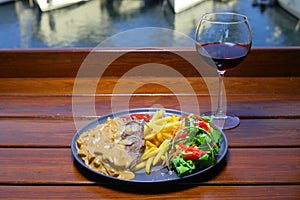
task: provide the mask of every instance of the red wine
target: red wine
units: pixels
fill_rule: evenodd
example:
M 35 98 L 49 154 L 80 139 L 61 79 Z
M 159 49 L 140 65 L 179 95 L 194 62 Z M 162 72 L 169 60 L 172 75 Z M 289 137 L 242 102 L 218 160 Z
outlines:
M 233 68 L 239 64 L 246 56 L 250 47 L 250 43 L 249 45 L 243 45 L 231 43 L 222 43 L 216 42 L 214 43 L 196 44 L 198 52 L 199 52 L 207 63 L 214 67 L 216 67 L 220 71 L 224 71 Z M 212 60 L 213 62 L 210 61 Z

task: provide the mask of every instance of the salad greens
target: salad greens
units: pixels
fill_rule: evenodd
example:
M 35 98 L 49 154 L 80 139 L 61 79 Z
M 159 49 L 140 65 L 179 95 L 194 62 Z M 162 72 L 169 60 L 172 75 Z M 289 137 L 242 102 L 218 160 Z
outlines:
M 222 136 L 221 132 L 219 131 L 211 125 L 211 119 L 208 117 L 201 117 L 195 114 L 191 114 L 184 118 L 179 128 L 174 132 L 173 137 L 170 144 L 169 149 L 166 154 L 167 159 L 166 164 L 170 170 L 174 169 L 180 177 L 188 175 L 194 172 L 215 164 L 217 160 L 216 157 L 219 151 L 220 144 L 220 140 Z

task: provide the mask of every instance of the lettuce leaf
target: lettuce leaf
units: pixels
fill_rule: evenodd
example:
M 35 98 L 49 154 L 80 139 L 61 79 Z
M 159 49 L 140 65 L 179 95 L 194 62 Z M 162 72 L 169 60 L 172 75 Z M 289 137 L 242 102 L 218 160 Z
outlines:
M 179 177 L 181 177 L 188 174 L 191 174 L 196 167 L 194 163 L 190 160 L 184 160 L 181 156 L 177 156 L 173 161 L 173 164 L 176 170 Z
M 219 151 L 220 144 L 220 140 L 222 137 L 222 133 L 209 123 L 207 125 L 209 130 L 198 123 L 198 122 L 202 120 L 192 115 L 184 119 L 184 131 L 186 131 L 187 137 L 185 138 L 181 138 L 177 141 L 176 139 L 172 142 L 171 149 L 182 148 L 182 146 L 176 147 L 176 143 L 177 144 L 181 142 L 184 146 L 189 147 L 197 148 L 201 150 L 207 152 L 196 160 L 193 161 L 188 159 L 185 160 L 181 153 L 171 160 L 171 162 L 177 173 L 179 177 L 187 175 L 212 165 L 216 164 L 217 159 L 217 155 Z M 212 120 L 209 118 L 205 118 L 206 122 L 210 122 Z M 170 166 L 170 162 L 168 162 L 168 166 Z M 183 151 L 185 150 L 181 149 Z

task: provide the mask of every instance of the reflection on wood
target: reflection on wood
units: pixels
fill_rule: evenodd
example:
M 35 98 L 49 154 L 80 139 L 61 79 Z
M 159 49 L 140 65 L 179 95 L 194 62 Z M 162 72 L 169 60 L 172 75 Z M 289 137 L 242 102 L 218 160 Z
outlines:
M 36 2 L 40 9 L 40 10 L 44 12 L 56 9 L 61 8 L 84 1 L 89 1 L 87 0 L 35 0 L 35 4 Z
M 170 3 L 172 7 L 174 12 L 177 13 L 181 12 L 194 6 L 206 0 L 191 0 L 187 1 L 179 0 L 169 0 Z

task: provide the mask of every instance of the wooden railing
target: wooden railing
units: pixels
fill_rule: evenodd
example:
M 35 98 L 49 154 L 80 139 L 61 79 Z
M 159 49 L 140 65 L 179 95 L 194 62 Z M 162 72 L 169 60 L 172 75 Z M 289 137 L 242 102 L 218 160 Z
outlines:
M 197 64 L 197 67 L 201 67 L 204 64 L 199 55 L 191 48 L 146 48 L 144 49 L 78 49 L 28 49 L 14 50 L 4 49 L 0 50 L 0 78 L 7 78 L 38 77 L 75 77 L 80 67 L 86 58 L 90 55 L 89 60 L 97 64 L 102 63 L 101 58 L 105 58 L 112 61 L 104 75 L 107 76 L 121 76 L 131 68 L 142 64 L 151 63 L 158 63 L 173 67 L 181 73 L 188 77 L 200 76 L 190 64 Z M 300 47 L 284 47 L 278 48 L 274 47 L 266 48 L 256 48 L 254 47 L 244 61 L 235 69 L 227 73 L 226 76 L 245 77 L 300 77 L 300 71 L 299 62 L 300 54 Z M 121 57 L 115 59 L 116 55 Z

